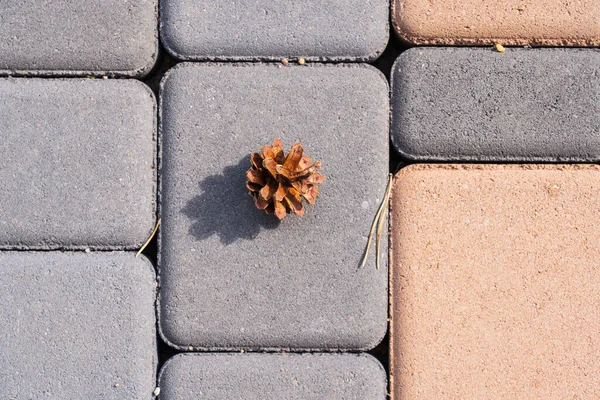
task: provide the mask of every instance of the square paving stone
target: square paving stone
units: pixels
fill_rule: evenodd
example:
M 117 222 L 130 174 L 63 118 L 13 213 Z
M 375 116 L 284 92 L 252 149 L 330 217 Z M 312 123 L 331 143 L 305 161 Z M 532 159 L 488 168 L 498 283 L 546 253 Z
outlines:
M 171 54 L 182 60 L 280 60 L 287 57 L 296 58 L 303 57 L 308 60 L 319 61 L 365 61 L 377 58 L 385 49 L 389 36 L 389 0 L 308 0 L 300 1 L 242 0 L 238 1 L 182 0 L 165 0 L 160 2 L 161 14 L 160 28 L 162 43 Z
M 0 150 L 0 249 L 27 249 L 90 248 L 109 249 L 137 248 L 146 240 L 155 223 L 156 195 L 156 101 L 150 89 L 140 82 L 120 80 L 8 78 L 0 80 L 0 131 L 3 135 Z
M 3 0 L 0 4 L 0 74 L 23 75 L 105 75 L 140 76 L 150 71 L 156 60 L 158 48 L 157 0 L 113 0 L 91 1 L 68 0 L 56 1 L 21 0 Z
M 153 266 L 143 257 L 137 259 L 130 253 L 0 252 L 0 383 L 0 398 L 8 399 L 149 399 L 154 390 L 157 359 L 156 351 L 155 304 L 156 283 Z
M 559 0 L 539 0 L 533 1 L 513 0 L 491 1 L 472 0 L 450 1 L 392 0 L 392 20 L 396 31 L 401 38 L 413 44 L 428 45 L 487 45 L 497 43 L 522 46 L 527 45 L 558 46 L 600 46 L 600 41 L 600 3 L 596 0 L 567 1 Z
M 364 65 L 321 65 L 286 67 L 264 64 L 181 64 L 167 74 L 161 88 L 161 229 L 159 255 L 160 283 L 160 330 L 166 341 L 177 348 L 216 349 L 369 349 L 378 344 L 386 332 L 387 301 L 386 254 L 381 252 L 382 268 L 376 271 L 374 256 L 364 268 L 359 267 L 372 220 L 384 195 L 388 173 L 388 87 L 383 75 L 372 67 Z M 304 217 L 290 215 L 282 221 L 257 209 L 245 186 L 245 174 L 250 166 L 250 154 L 280 136 L 287 151 L 297 139 L 303 143 L 306 154 L 323 163 L 321 170 L 326 177 L 315 205 L 307 205 Z
M 403 53 L 395 63 L 392 73 L 392 113 L 391 136 L 396 149 L 405 157 L 416 160 L 459 161 L 486 161 L 597 162 L 600 158 L 600 51 L 587 49 L 508 49 L 503 53 L 483 48 L 413 48 Z
M 171 400 L 187 398 L 194 398 L 228 400 L 241 399 L 249 400 L 280 399 L 315 400 L 328 399 L 369 400 L 386 399 L 386 373 L 380 363 L 371 356 L 363 354 L 227 354 L 184 354 L 176 355 L 166 362 L 161 371 L 159 379 L 161 400 Z
M 391 215 L 391 318 L 391 366 L 393 399 L 591 399 L 600 397 L 600 318 L 600 269 L 600 167 L 594 165 L 435 165 L 413 165 L 400 171 L 395 181 Z

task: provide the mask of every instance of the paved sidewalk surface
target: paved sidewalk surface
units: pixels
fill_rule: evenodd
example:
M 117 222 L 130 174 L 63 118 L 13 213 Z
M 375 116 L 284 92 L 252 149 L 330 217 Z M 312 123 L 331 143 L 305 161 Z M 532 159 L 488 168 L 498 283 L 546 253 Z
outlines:
M 394 399 L 504 399 L 527 398 L 560 399 L 577 397 L 587 399 L 600 398 L 600 335 L 600 303 L 598 263 L 600 256 L 600 167 L 596 165 L 478 165 L 420 164 L 400 170 L 395 182 L 391 215 L 391 295 L 391 364 Z
M 414 44 L 427 45 L 492 45 L 499 42 L 505 45 L 572 46 L 600 46 L 600 24 L 597 19 L 600 14 L 600 2 L 593 0 L 566 1 L 560 0 L 539 0 L 533 1 L 513 0 L 491 1 L 472 0 L 450 1 L 392 0 L 392 19 L 395 30 L 400 37 Z
M 157 359 L 156 349 L 155 304 L 156 281 L 152 265 L 144 257 L 137 259 L 130 253 L 0 252 L 0 361 L 0 398 L 5 399 L 141 399 L 148 400 L 154 390 Z
M 386 331 L 387 275 L 385 249 L 381 254 L 383 268 L 375 270 L 374 255 L 364 268 L 359 267 L 370 225 L 385 191 L 388 168 L 388 87 L 381 73 L 368 65 L 321 65 L 286 67 L 262 64 L 183 64 L 170 71 L 164 81 L 161 94 L 162 175 L 160 257 L 160 329 L 165 340 L 180 349 L 328 349 L 370 349 L 379 343 Z M 288 216 L 282 222 L 256 208 L 245 187 L 245 173 L 250 167 L 249 155 L 280 136 L 287 151 L 297 139 L 303 143 L 306 154 L 323 163 L 322 172 L 327 178 L 320 186 L 320 193 L 314 206 L 308 205 L 304 217 Z
M 396 149 L 409 159 L 447 161 L 489 161 L 596 162 L 600 160 L 600 51 L 585 49 L 507 49 L 504 54 L 489 48 L 411 48 L 399 57 L 392 70 L 392 114 L 391 137 Z
M 158 46 L 157 0 L 103 0 L 99 1 L 77 0 L 43 1 L 35 0 L 1 0 L 0 5 L 0 74 L 24 75 L 104 75 L 139 76 L 149 72 L 156 61 Z
M 345 354 L 281 354 L 180 354 L 170 359 L 161 370 L 159 381 L 162 400 L 191 399 L 195 398 L 229 400 L 239 399 L 250 400 L 276 399 L 299 400 L 341 399 L 348 400 L 386 400 L 386 372 L 378 361 L 367 355 Z
M 363 61 L 377 58 L 385 48 L 389 38 L 389 0 L 313 0 L 295 1 L 247 0 L 231 1 L 191 0 L 164 0 L 160 2 L 161 16 L 161 39 L 166 49 L 180 60 L 278 60 L 291 57 L 317 61 Z
M 147 238 L 155 223 L 156 193 L 156 101 L 150 90 L 141 82 L 120 80 L 9 78 L 0 80 L 0 131 L 4 137 L 0 149 L 0 248 L 13 249 L 99 248 L 104 249 L 138 248 Z

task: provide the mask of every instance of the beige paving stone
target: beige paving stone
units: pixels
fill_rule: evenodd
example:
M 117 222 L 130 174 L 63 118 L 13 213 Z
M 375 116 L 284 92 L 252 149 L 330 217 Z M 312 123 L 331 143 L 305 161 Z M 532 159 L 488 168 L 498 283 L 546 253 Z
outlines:
M 594 165 L 435 165 L 410 165 L 396 176 L 391 213 L 391 282 L 392 298 L 391 367 L 393 399 L 596 399 L 600 396 L 600 167 Z
M 562 0 L 497 0 L 493 1 L 471 0 L 392 0 L 392 21 L 398 35 L 407 41 L 415 44 L 470 45 L 487 45 L 498 43 L 509 45 L 578 46 L 600 46 L 600 2 L 593 0 L 566 1 Z

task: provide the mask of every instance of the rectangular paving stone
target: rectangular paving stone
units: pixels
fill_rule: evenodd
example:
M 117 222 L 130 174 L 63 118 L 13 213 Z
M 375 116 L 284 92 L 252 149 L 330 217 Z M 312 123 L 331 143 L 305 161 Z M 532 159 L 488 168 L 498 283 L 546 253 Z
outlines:
M 364 61 L 376 59 L 386 47 L 389 36 L 389 0 L 330 0 L 325 2 L 318 0 L 293 1 L 247 0 L 232 2 L 201 0 L 165 0 L 160 2 L 161 17 L 160 26 L 162 43 L 173 56 L 183 60 L 280 60 L 284 58 L 303 58 L 314 61 Z
M 600 397 L 600 334 L 600 276 L 598 262 L 600 255 L 600 167 L 595 165 L 441 165 L 412 165 L 401 170 L 396 177 L 391 212 L 391 367 L 393 398 L 398 399 L 590 399 Z
M 331 399 L 366 400 L 386 399 L 386 373 L 380 363 L 371 356 L 363 354 L 229 354 L 196 354 L 178 354 L 166 362 L 161 371 L 159 379 L 160 395 L 163 400 L 194 398 L 231 400 L 238 399 L 257 400 L 267 399 L 312 400 Z
M 34 249 L 83 248 L 112 249 L 137 248 L 146 240 L 155 223 L 156 193 L 156 100 L 148 87 L 138 81 L 78 79 L 37 79 L 9 78 L 0 80 L 0 131 L 3 135 L 0 150 L 0 249 Z
M 405 157 L 415 160 L 458 161 L 486 161 L 597 162 L 600 158 L 600 51 L 585 49 L 507 49 L 505 53 L 479 48 L 414 48 L 405 52 L 397 59 L 392 72 L 392 112 L 391 135 L 395 147 Z
M 526 45 L 551 46 L 589 46 L 594 47 L 600 45 L 600 3 L 595 0 L 567 1 L 559 0 L 541 0 L 533 1 L 513 0 L 491 1 L 470 0 L 450 1 L 392 0 L 392 21 L 397 34 L 403 39 L 413 44 L 426 45 L 488 45 L 496 43 L 521 46 Z
M 3 0 L 0 4 L 0 75 L 103 75 L 140 76 L 150 71 L 156 60 L 158 48 L 158 37 L 157 0 L 119 0 L 85 1 L 74 0 L 58 1 L 16 0 Z
M 149 399 L 154 390 L 157 360 L 154 299 L 157 290 L 153 267 L 145 257 L 137 258 L 131 253 L 0 252 L 0 361 L 0 397 L 4 399 Z
M 371 222 L 384 195 L 388 172 L 388 91 L 386 81 L 378 71 L 367 65 L 322 65 L 287 67 L 263 64 L 181 64 L 167 73 L 161 87 L 162 187 L 160 195 L 162 224 L 159 242 L 160 296 L 160 329 L 165 341 L 179 349 L 227 350 L 240 349 L 369 349 L 378 344 L 386 332 L 387 300 L 386 253 L 381 252 L 382 268 L 376 271 L 374 255 L 365 267 L 359 268 Z M 274 216 L 257 209 L 248 194 L 245 175 L 250 166 L 250 155 L 280 136 L 287 154 L 294 141 L 301 141 L 308 156 L 323 163 L 321 170 L 325 176 L 315 205 L 307 205 L 304 217 L 289 215 L 280 224 Z

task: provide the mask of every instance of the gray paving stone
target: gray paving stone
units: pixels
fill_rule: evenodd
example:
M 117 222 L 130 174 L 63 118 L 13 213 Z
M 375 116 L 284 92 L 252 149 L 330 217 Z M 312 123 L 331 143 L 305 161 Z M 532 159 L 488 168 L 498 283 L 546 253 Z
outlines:
M 392 117 L 391 134 L 394 145 L 404 156 L 415 160 L 462 161 L 530 161 L 553 162 L 596 162 L 600 160 L 600 56 L 599 50 L 573 49 L 529 49 L 507 48 L 503 54 L 488 48 L 413 48 L 403 53 L 396 62 L 392 74 Z
M 0 398 L 8 399 L 149 399 L 154 389 L 157 360 L 154 299 L 156 290 L 154 271 L 150 262 L 143 257 L 136 259 L 132 253 L 0 252 L 0 364 Z
M 382 400 L 386 399 L 386 374 L 380 363 L 369 355 L 347 354 L 182 354 L 172 357 L 162 368 L 159 379 L 162 400 L 187 399 L 195 398 L 227 400 L 246 400 L 285 399 L 309 400 L 313 399 Z
M 3 0 L 0 4 L 0 74 L 51 75 L 107 75 L 138 76 L 150 71 L 156 60 L 158 47 L 158 39 L 157 0 L 113 0 L 91 1 L 68 0 L 57 1 L 19 0 Z
M 38 79 L 8 78 L 0 80 L 0 131 L 3 135 L 0 150 L 0 248 L 13 249 L 99 248 L 104 249 L 137 248 L 146 240 L 155 223 L 156 183 L 156 101 L 151 91 L 139 81 L 79 79 Z
M 160 269 L 160 330 L 166 341 L 178 348 L 215 349 L 369 349 L 379 343 L 386 331 L 387 301 L 387 268 L 375 270 L 374 256 L 364 268 L 359 268 L 371 222 L 385 191 L 388 172 L 388 89 L 383 74 L 367 65 L 320 65 L 286 67 L 264 64 L 181 64 L 169 72 L 161 86 L 161 135 L 162 139 Z M 322 172 L 327 178 L 320 186 L 320 193 L 315 206 L 308 205 L 304 217 L 289 216 L 279 224 L 275 217 L 256 209 L 245 188 L 245 172 L 250 167 L 249 154 L 280 136 L 287 151 L 297 139 L 303 143 L 306 154 L 323 163 Z M 384 266 L 387 257 L 381 254 Z
M 162 43 L 171 54 L 182 60 L 270 60 L 303 57 L 308 60 L 319 61 L 364 61 L 374 59 L 384 50 L 389 38 L 389 0 L 306 0 L 301 2 L 260 0 L 221 1 L 197 0 L 165 0 L 160 2 L 161 16 L 160 26 Z

